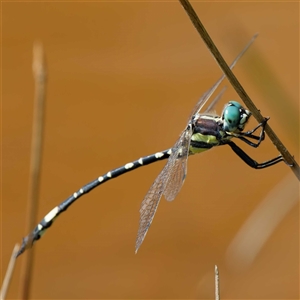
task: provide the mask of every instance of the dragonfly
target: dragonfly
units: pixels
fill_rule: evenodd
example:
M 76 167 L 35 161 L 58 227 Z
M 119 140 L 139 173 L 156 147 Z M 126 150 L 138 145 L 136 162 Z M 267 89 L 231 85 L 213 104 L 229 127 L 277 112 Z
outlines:
M 230 101 L 225 105 L 221 117 L 213 112 L 216 105 L 224 93 L 226 88 L 223 88 L 202 114 L 201 110 L 225 78 L 224 73 L 219 80 L 208 90 L 202 96 L 194 107 L 185 128 L 172 148 L 149 155 L 128 163 L 118 168 L 111 170 L 82 187 L 53 209 L 47 214 L 28 236 L 24 238 L 21 246 L 16 256 L 20 255 L 42 237 L 45 232 L 53 223 L 58 216 L 66 210 L 81 197 L 100 185 L 112 179 L 131 171 L 158 161 L 168 159 L 166 164 L 148 191 L 141 204 L 139 226 L 135 248 L 136 253 L 143 242 L 150 226 L 152 222 L 162 195 L 164 196 L 167 201 L 173 201 L 181 189 L 187 174 L 187 161 L 189 156 L 204 152 L 217 146 L 227 145 L 249 166 L 255 169 L 261 169 L 272 166 L 285 159 L 280 155 L 262 163 L 258 163 L 231 140 L 234 138 L 239 139 L 248 145 L 257 148 L 265 137 L 264 131 L 268 118 L 251 130 L 243 131 L 251 116 L 251 112 L 235 101 Z M 235 59 L 229 67 L 232 69 L 254 41 L 257 35 L 255 35 Z M 254 132 L 261 128 L 260 134 L 255 136 Z

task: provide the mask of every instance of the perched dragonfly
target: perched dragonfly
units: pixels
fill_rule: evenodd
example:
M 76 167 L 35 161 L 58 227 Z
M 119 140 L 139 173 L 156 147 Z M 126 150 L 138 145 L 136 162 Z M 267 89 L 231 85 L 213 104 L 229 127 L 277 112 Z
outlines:
M 256 169 L 262 169 L 273 165 L 283 160 L 281 155 L 272 159 L 262 163 L 258 163 L 249 156 L 238 146 L 232 140 L 232 138 L 237 138 L 252 147 L 258 147 L 264 139 L 264 129 L 268 119 L 258 125 L 252 130 L 245 132 L 243 131 L 252 113 L 241 106 L 237 101 L 231 101 L 226 104 L 221 116 L 212 113 L 215 106 L 226 89 L 223 89 L 203 113 L 199 113 L 203 107 L 224 79 L 224 74 L 200 99 L 193 110 L 186 127 L 173 147 L 169 149 L 150 155 L 128 163 L 123 166 L 110 171 L 84 186 L 56 207 L 49 212 L 28 236 L 24 238 L 19 251 L 16 256 L 21 254 L 43 235 L 57 217 L 79 198 L 105 182 L 138 168 L 161 160 L 168 159 L 167 163 L 150 188 L 141 205 L 139 226 L 135 249 L 137 252 L 143 241 L 152 222 L 160 200 L 163 194 L 167 201 L 172 201 L 180 191 L 187 173 L 187 162 L 188 156 L 206 151 L 216 146 L 229 145 L 234 152 L 249 166 Z M 255 40 L 255 35 L 233 62 L 230 66 L 231 70 L 241 57 Z M 262 128 L 259 136 L 252 134 L 259 128 Z

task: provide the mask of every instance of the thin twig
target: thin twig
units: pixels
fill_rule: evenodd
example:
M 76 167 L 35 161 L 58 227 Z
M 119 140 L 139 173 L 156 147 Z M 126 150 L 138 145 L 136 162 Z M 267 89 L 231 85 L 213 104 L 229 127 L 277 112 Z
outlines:
M 220 296 L 219 283 L 219 271 L 217 265 L 215 265 L 215 300 L 220 300 Z
M 38 199 L 40 178 L 40 174 L 42 154 L 43 129 L 44 125 L 44 110 L 45 94 L 46 72 L 45 62 L 42 44 L 40 43 L 35 43 L 33 49 L 33 73 L 35 84 L 35 96 L 33 124 L 32 143 L 31 153 L 30 170 L 29 195 L 28 199 L 26 232 L 32 231 L 37 221 Z M 28 299 L 29 297 L 33 265 L 33 248 L 31 251 L 27 251 L 27 253 L 24 257 L 24 260 L 21 271 L 21 276 L 20 299 Z M 30 241 L 27 245 L 31 245 Z
M 6 296 L 11 280 L 15 264 L 16 259 L 16 255 L 19 249 L 19 244 L 16 244 L 14 247 L 8 266 L 4 279 L 2 285 L 0 292 L 0 300 L 4 300 Z
M 229 67 L 222 56 L 207 32 L 188 0 L 179 0 L 203 40 L 215 59 L 222 70 L 237 93 L 251 112 L 257 121 L 260 123 L 264 121 L 264 118 L 254 104 Z M 300 169 L 298 164 L 294 158 L 283 144 L 279 139 L 275 133 L 267 123 L 265 129 L 265 131 L 271 140 L 283 157 L 286 162 L 290 165 L 293 172 L 300 182 Z

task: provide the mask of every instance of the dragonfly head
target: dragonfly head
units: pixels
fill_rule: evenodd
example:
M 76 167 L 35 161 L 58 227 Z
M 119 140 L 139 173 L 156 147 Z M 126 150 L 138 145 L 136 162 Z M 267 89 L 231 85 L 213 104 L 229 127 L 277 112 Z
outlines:
M 245 126 L 249 119 L 252 113 L 244 108 L 243 108 L 241 104 L 235 101 L 229 101 L 225 106 L 223 111 L 222 114 L 221 118 L 223 122 L 223 130 L 228 132 L 232 132 L 243 131 Z

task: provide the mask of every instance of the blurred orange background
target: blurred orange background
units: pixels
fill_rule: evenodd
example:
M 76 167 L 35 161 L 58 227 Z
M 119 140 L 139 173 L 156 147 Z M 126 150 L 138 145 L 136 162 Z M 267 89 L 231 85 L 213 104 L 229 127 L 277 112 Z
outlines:
M 26 208 L 32 126 L 34 86 L 32 72 L 32 44 L 37 39 L 43 42 L 48 66 L 47 99 L 38 223 L 54 207 L 83 185 L 112 169 L 138 158 L 171 147 L 184 127 L 191 111 L 198 98 L 221 76 L 221 72 L 178 1 L 154 2 L 135 2 L 2 2 L 2 9 L 2 227 L 2 280 L 13 247 L 25 234 Z M 82 198 L 57 220 L 44 237 L 36 243 L 31 299 L 165 298 L 169 299 L 212 298 L 214 294 L 214 264 L 219 266 L 221 281 L 221 299 L 299 299 L 299 184 L 284 162 L 266 170 L 253 170 L 246 165 L 226 146 L 189 158 L 187 179 L 175 201 L 171 203 L 162 200 L 149 232 L 137 255 L 134 251 L 141 200 L 166 162 L 155 163 L 108 182 Z M 264 116 L 271 116 L 269 123 L 295 158 L 299 162 L 299 3 L 192 2 L 195 10 L 226 60 L 230 63 L 257 31 L 259 36 L 233 71 Z M 279 155 L 268 138 L 257 150 L 237 142 L 247 153 L 260 162 Z M 19 297 L 19 280 L 22 256 L 17 261 L 8 297 L 13 300 Z M 219 114 L 227 101 L 238 98 L 231 86 L 217 107 Z M 249 128 L 255 126 L 256 121 L 252 120 Z

